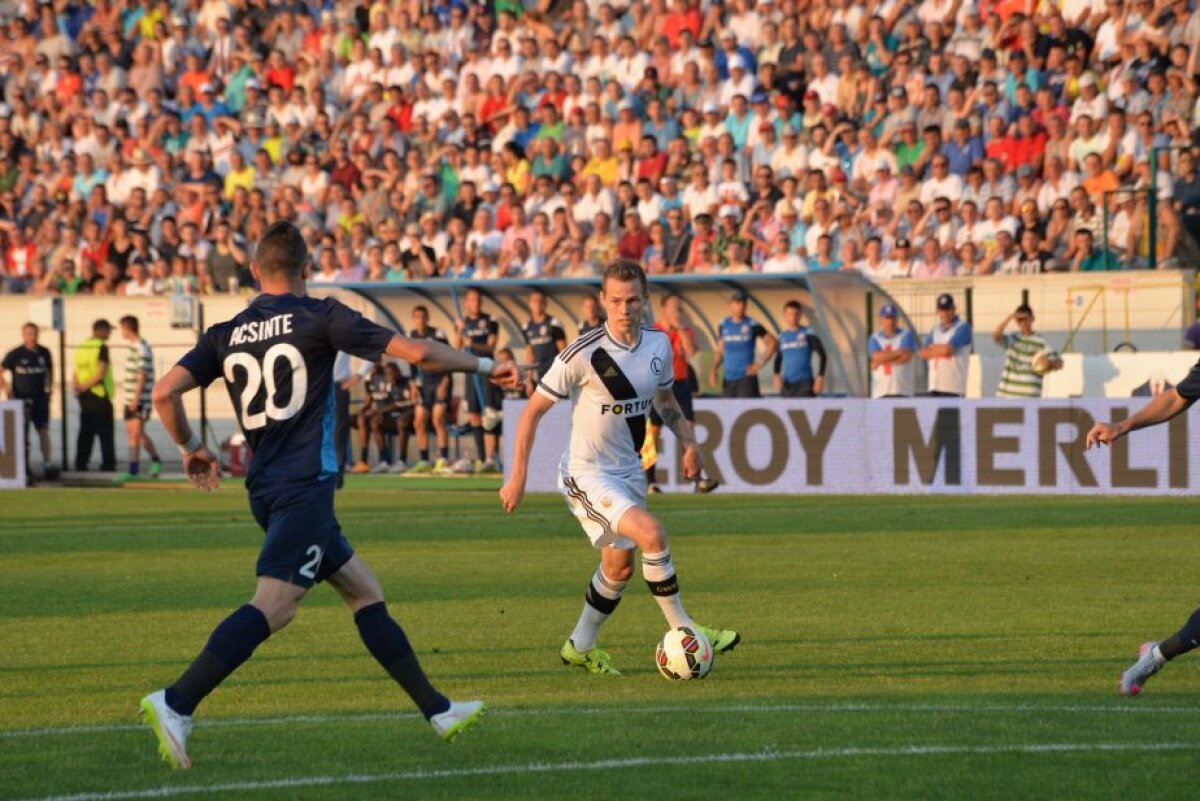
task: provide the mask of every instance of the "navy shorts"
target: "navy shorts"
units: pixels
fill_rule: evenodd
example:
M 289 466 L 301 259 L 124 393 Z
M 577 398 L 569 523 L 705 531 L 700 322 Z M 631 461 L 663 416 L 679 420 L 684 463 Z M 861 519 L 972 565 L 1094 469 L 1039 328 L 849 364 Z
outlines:
M 724 380 L 722 396 L 728 398 L 761 398 L 758 375 L 748 375 L 741 378 Z
M 780 393 L 780 397 L 793 398 L 808 398 L 815 397 L 813 379 L 802 379 L 795 382 L 783 382 Z
M 28 422 L 37 430 L 44 430 L 49 428 L 49 395 L 44 394 L 33 398 L 25 398 L 23 399 Z
M 438 392 L 444 378 L 439 375 L 433 375 L 429 376 L 423 376 L 420 386 L 419 401 L 420 405 L 426 409 L 431 410 L 439 404 L 449 406 L 449 392 L 446 393 L 446 397 L 439 399 Z M 469 375 L 467 380 L 471 381 Z
M 343 534 L 334 514 L 335 479 L 331 478 L 300 488 L 279 491 L 251 499 L 251 510 L 256 520 L 266 533 L 256 566 L 256 575 L 273 577 L 308 589 L 336 572 L 354 555 L 353 549 Z
M 468 411 L 472 414 L 481 414 L 486 407 L 496 409 L 500 408 L 502 400 L 500 396 L 499 388 L 483 377 L 472 374 L 466 374 L 466 393 L 468 405 Z M 484 395 L 480 398 L 480 389 Z
M 672 391 L 682 411 L 685 421 L 694 422 L 693 394 L 691 387 L 686 380 L 676 380 L 672 386 Z M 650 412 L 650 420 L 653 425 L 662 426 L 662 421 L 653 405 Z

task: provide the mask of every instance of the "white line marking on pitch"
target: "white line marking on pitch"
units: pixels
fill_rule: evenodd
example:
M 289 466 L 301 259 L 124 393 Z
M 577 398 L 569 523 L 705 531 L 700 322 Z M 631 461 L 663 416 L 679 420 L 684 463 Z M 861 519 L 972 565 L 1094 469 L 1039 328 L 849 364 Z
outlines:
M 1163 752 L 1193 750 L 1200 748 L 1198 743 L 1043 743 L 987 746 L 953 746 L 857 747 L 800 751 L 773 751 L 724 753 L 674 757 L 638 757 L 609 759 L 587 762 L 528 763 L 521 765 L 496 765 L 456 769 L 403 771 L 369 774 L 328 775 L 204 785 L 181 785 L 135 790 L 93 792 L 25 799 L 20 801 L 126 801 L 231 792 L 431 780 L 603 770 L 642 767 L 680 766 L 703 764 L 760 763 L 787 761 L 808 761 L 868 757 L 973 756 L 985 755 L 1026 754 L 1031 755 L 1112 752 Z
M 850 702 L 841 704 L 799 704 L 703 706 L 569 707 L 489 709 L 489 717 L 549 717 L 567 715 L 614 715 L 680 713 L 715 714 L 773 714 L 797 712 L 831 713 L 923 712 L 957 714 L 990 713 L 1043 713 L 1047 712 L 1101 714 L 1200 714 L 1200 706 L 1146 706 L 1135 703 L 1115 705 L 1041 705 L 1023 704 L 1007 705 L 867 704 Z M 196 728 L 205 729 L 337 723 L 352 723 L 419 718 L 416 712 L 369 712 L 338 715 L 298 715 L 254 718 L 245 717 L 198 719 Z M 132 723 L 50 727 L 0 731 L 0 740 L 50 736 L 125 732 L 147 729 L 145 725 Z

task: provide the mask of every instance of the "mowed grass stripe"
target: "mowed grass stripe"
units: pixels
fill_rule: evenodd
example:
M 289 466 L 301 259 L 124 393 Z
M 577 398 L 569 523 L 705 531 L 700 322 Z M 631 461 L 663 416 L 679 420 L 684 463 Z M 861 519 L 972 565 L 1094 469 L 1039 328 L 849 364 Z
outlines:
M 602 771 L 660 767 L 713 766 L 747 763 L 763 763 L 880 758 L 926 758 L 956 756 L 1026 755 L 1030 756 L 1105 753 L 1174 752 L 1200 749 L 1200 742 L 1126 743 L 1094 743 L 1062 742 L 985 746 L 914 745 L 902 747 L 855 747 L 793 751 L 731 752 L 676 756 L 644 756 L 550 763 L 501 764 L 469 768 L 401 771 L 382 773 L 354 773 L 338 776 L 328 775 L 212 784 L 172 785 L 140 790 L 109 790 L 23 799 L 18 801 L 128 801 L 205 794 L 401 782 Z

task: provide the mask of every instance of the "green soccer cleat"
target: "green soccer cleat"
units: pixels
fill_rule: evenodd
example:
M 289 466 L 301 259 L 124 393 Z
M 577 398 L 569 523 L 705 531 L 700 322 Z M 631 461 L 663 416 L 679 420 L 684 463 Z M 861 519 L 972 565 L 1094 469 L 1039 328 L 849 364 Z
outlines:
M 136 480 L 138 477 L 128 471 L 117 474 L 112 480 L 113 485 L 122 485 L 128 482 Z
M 151 462 L 149 469 L 149 475 L 151 479 L 158 479 L 162 471 L 162 463 L 156 460 Z
M 426 474 L 431 472 L 432 468 L 431 464 L 425 460 L 419 460 L 407 471 L 411 474 Z
M 472 727 L 486 711 L 487 707 L 483 701 L 469 701 L 465 702 L 452 702 L 450 709 L 443 713 L 433 716 L 429 721 L 438 737 L 447 742 L 451 742 L 460 734 Z
M 583 668 L 592 675 L 609 675 L 618 676 L 623 674 L 612 664 L 612 658 L 607 652 L 595 647 L 586 652 L 581 652 L 576 649 L 569 637 L 560 651 L 560 657 L 564 665 Z
M 697 628 L 702 632 L 709 641 L 713 649 L 714 654 L 730 653 L 740 642 L 740 635 L 737 631 L 716 629 L 697 624 Z
M 437 475 L 445 475 L 450 473 L 451 469 L 446 459 L 442 458 L 438 458 L 432 468 L 432 472 Z

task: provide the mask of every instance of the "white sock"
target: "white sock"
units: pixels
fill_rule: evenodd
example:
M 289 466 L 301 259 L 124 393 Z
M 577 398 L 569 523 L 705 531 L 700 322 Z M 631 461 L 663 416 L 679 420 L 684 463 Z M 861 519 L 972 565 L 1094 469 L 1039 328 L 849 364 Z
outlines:
M 579 619 L 570 638 L 573 645 L 579 652 L 586 652 L 595 647 L 599 629 L 611 615 L 619 602 L 627 581 L 616 581 L 604 575 L 602 568 L 598 567 L 589 585 L 585 598 L 585 603 Z
M 659 553 L 642 553 L 643 575 L 651 592 L 667 620 L 668 624 L 672 629 L 694 624 L 683 607 L 669 549 Z
M 1161 666 L 1165 664 L 1167 660 L 1160 650 L 1159 645 L 1155 645 L 1152 650 L 1152 654 L 1153 658 L 1158 665 Z

